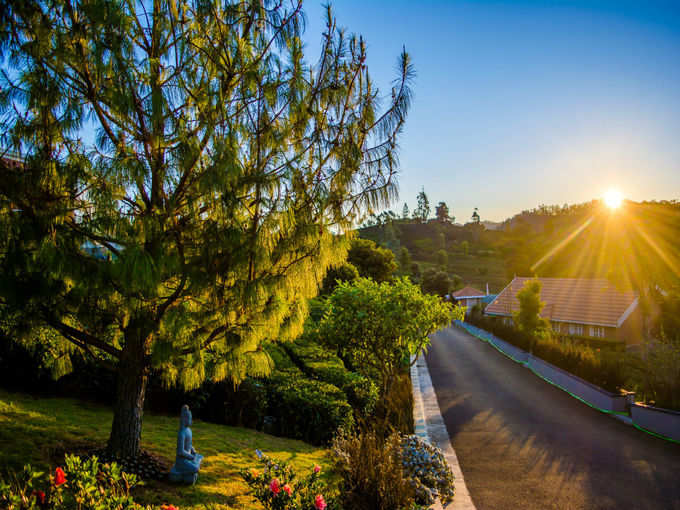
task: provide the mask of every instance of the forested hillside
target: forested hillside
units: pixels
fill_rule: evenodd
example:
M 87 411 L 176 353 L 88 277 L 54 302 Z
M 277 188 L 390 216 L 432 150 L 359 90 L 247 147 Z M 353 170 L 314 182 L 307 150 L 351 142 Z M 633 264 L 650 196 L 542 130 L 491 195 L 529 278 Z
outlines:
M 626 202 L 617 210 L 609 210 L 599 200 L 587 203 L 569 206 L 543 206 L 520 213 L 505 221 L 499 230 L 488 230 L 482 222 L 472 222 L 462 226 L 440 219 L 401 219 L 392 214 L 383 214 L 370 225 L 360 229 L 359 235 L 391 249 L 400 260 L 407 256 L 419 265 L 411 271 L 415 278 L 427 268 L 436 267 L 447 272 L 459 286 L 469 284 L 482 288 L 488 282 L 491 292 L 498 292 L 515 275 L 531 275 L 559 277 L 605 277 L 621 286 L 632 286 L 637 289 L 661 288 L 671 291 L 680 285 L 680 256 L 676 246 L 680 236 L 680 202 Z

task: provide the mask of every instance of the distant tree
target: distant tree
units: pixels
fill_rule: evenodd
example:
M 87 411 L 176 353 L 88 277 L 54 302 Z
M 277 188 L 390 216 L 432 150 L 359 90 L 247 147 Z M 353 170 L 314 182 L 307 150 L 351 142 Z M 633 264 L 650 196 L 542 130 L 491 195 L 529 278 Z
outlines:
M 430 214 L 429 200 L 423 188 L 422 188 L 417 197 L 417 208 L 413 212 L 413 217 L 421 222 L 426 222 Z
M 541 318 L 540 315 L 545 303 L 540 300 L 540 296 L 542 285 L 539 279 L 533 279 L 525 282 L 524 286 L 517 294 L 517 298 L 519 302 L 519 310 L 512 315 L 517 328 L 531 336 L 535 337 L 548 329 L 550 323 L 545 319 Z
M 347 282 L 352 282 L 360 277 L 358 270 L 354 265 L 348 262 L 343 263 L 343 264 L 330 268 L 327 272 L 322 285 L 322 294 L 329 294 L 337 287 L 338 283 Z
M 458 275 L 454 274 L 450 276 L 451 280 L 451 289 L 449 290 L 455 290 L 461 287 L 462 287 L 462 278 Z
M 410 267 L 411 275 L 415 278 L 420 278 L 421 274 L 420 269 L 420 265 L 416 262 L 412 262 Z
M 445 268 L 448 264 L 448 253 L 444 250 L 438 250 L 436 253 L 436 257 L 437 263 L 440 267 Z
M 454 319 L 463 317 L 463 310 L 434 296 L 425 295 L 406 278 L 398 278 L 392 283 L 380 283 L 362 278 L 352 283 L 341 283 L 328 299 L 326 312 L 320 324 L 319 335 L 338 351 L 339 355 L 359 371 L 370 376 L 379 375 L 382 395 L 388 394 L 390 386 L 403 366 L 403 361 L 412 355 L 418 356 L 430 342 L 429 335 L 450 323 Z
M 361 277 L 370 278 L 378 282 L 390 281 L 397 267 L 395 259 L 394 253 L 388 249 L 379 246 L 371 240 L 363 239 L 356 239 L 352 241 L 348 254 L 347 261 L 356 267 Z
M 462 247 L 463 253 L 467 256 L 469 253 L 469 249 L 470 245 L 468 241 L 466 240 L 465 240 L 460 243 L 461 249 Z
M 406 247 L 402 246 L 400 250 L 399 257 L 399 262 L 400 272 L 403 274 L 407 274 L 411 273 L 412 258 L 409 251 Z
M 402 211 L 402 219 L 406 220 L 409 219 L 410 215 L 409 208 L 406 202 L 404 205 Z
M 434 268 L 430 268 L 425 271 L 422 276 L 421 288 L 426 293 L 438 295 L 442 297 L 449 293 L 452 283 L 447 273 Z
M 473 223 L 478 224 L 480 223 L 480 217 L 478 213 L 478 209 L 479 208 L 475 207 L 471 218 Z
M 446 203 L 441 200 L 435 208 L 435 214 L 438 221 L 442 223 L 450 223 L 451 219 L 449 215 L 449 209 Z

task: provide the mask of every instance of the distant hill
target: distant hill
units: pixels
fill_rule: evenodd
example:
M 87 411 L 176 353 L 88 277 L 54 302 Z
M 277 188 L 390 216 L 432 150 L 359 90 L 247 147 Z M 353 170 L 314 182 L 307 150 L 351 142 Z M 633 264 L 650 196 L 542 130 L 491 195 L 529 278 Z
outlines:
M 640 288 L 654 284 L 666 288 L 680 287 L 680 201 L 651 202 L 625 202 L 621 209 L 612 212 L 597 201 L 587 203 L 568 206 L 544 206 L 524 211 L 501 223 L 485 222 L 461 226 L 432 220 L 422 223 L 412 220 L 396 220 L 360 229 L 359 236 L 374 240 L 398 253 L 403 246 L 407 248 L 413 260 L 425 267 L 441 264 L 441 249 L 446 253 L 446 271 L 461 277 L 464 282 L 481 288 L 488 280 L 492 293 L 502 289 L 514 275 L 532 275 L 560 277 L 604 277 L 620 285 Z

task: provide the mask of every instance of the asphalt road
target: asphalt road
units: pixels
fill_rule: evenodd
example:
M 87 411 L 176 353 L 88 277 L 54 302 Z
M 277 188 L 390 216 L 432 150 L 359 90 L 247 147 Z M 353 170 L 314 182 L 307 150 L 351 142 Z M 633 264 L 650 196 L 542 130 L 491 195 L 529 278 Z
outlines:
M 471 496 L 478 510 L 495 509 L 680 509 L 680 446 L 651 436 L 591 408 L 537 377 L 529 370 L 505 357 L 489 345 L 456 328 L 450 328 L 435 334 L 427 356 L 427 362 L 440 407 Z

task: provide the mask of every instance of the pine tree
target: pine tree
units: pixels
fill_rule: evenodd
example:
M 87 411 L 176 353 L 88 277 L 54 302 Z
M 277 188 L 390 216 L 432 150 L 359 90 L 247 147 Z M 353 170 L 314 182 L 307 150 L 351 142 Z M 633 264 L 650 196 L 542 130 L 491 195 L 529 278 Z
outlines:
M 406 220 L 409 219 L 410 215 L 409 209 L 407 203 L 404 203 L 404 205 L 402 211 L 402 219 Z
M 451 221 L 449 215 L 449 209 L 446 203 L 441 200 L 435 208 L 435 214 L 438 221 L 442 223 L 448 223 Z
M 417 197 L 417 206 L 413 213 L 413 217 L 418 220 L 422 222 L 426 221 L 430 214 L 429 200 L 427 196 L 424 191 L 424 188 L 422 188 Z
M 400 56 L 398 77 L 386 110 L 378 111 L 379 94 L 367 72 L 365 42 L 338 29 L 329 7 L 319 62 L 311 67 L 303 58 L 301 2 L 150 1 L 130 2 L 53 0 L 48 2 L 12 2 L 0 22 L 0 50 L 12 67 L 4 76 L 0 98 L 5 142 L 24 155 L 22 169 L 3 166 L 0 266 L 0 305 L 16 318 L 15 336 L 47 327 L 61 336 L 54 354 L 65 370 L 73 350 L 115 366 L 119 378 L 108 450 L 115 455 L 137 455 L 139 450 L 145 389 L 152 370 L 161 374 L 166 384 L 195 388 L 206 378 L 239 381 L 249 374 L 266 375 L 272 362 L 261 348 L 263 339 L 287 339 L 300 334 L 308 297 L 314 296 L 327 268 L 346 257 L 345 233 L 367 213 L 385 206 L 395 197 L 396 144 L 409 107 L 412 66 L 405 50 Z M 94 131 L 94 141 L 82 135 Z

